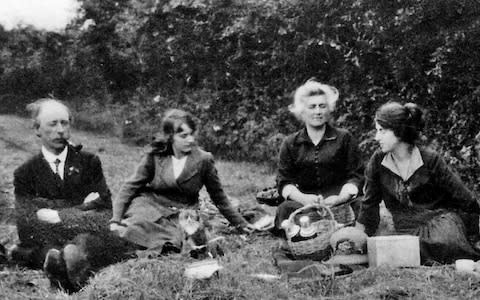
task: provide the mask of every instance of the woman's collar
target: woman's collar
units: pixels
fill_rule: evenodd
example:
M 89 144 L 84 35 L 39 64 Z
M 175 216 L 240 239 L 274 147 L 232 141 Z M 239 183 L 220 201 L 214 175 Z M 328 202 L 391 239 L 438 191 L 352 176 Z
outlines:
M 337 138 L 337 132 L 334 127 L 327 123 L 326 125 L 324 134 L 321 140 L 327 140 L 325 141 L 334 140 Z M 307 142 L 312 143 L 312 141 L 308 134 L 307 129 L 305 126 L 301 131 L 296 140 L 296 142 L 300 144 L 303 143 Z
M 403 178 L 400 172 L 398 168 L 394 158 L 391 152 L 387 153 L 382 160 L 381 165 L 385 167 L 397 175 L 404 179 L 404 181 L 408 180 L 418 169 L 424 165 L 424 163 L 419 149 L 417 146 L 413 146 L 411 155 L 407 172 L 406 177 L 407 178 Z

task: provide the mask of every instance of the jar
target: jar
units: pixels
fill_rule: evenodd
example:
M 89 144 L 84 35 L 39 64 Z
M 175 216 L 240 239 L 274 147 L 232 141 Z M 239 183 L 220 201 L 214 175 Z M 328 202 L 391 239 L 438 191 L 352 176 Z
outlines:
M 299 234 L 303 237 L 310 237 L 316 234 L 316 232 L 315 228 L 312 224 L 310 218 L 307 216 L 303 216 L 299 218 L 300 228 L 300 232 Z
M 308 240 L 315 238 L 317 235 L 317 231 L 316 233 L 315 227 L 311 222 L 310 218 L 307 216 L 301 216 L 299 220 L 300 225 L 299 228 L 298 234 L 294 236 L 291 238 L 292 242 L 296 242 Z
M 287 238 L 290 238 L 298 234 L 300 230 L 300 226 L 296 225 L 297 224 L 292 223 L 288 220 L 284 220 L 281 224 L 282 229 L 284 229 L 285 233 Z

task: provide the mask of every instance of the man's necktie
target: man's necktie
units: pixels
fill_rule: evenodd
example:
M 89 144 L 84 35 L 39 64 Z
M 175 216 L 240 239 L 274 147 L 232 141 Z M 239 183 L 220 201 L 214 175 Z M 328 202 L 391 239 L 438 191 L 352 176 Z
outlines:
M 61 162 L 61 160 L 57 158 L 54 162 L 55 166 L 55 173 L 58 177 L 58 179 L 62 180 L 59 172 L 59 165 Z

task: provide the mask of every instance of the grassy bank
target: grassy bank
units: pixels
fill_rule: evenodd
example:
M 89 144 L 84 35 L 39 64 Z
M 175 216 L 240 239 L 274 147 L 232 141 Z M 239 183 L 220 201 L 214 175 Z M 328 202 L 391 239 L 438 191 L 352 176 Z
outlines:
M 260 274 L 281 275 L 273 263 L 272 250 L 278 247 L 281 241 L 267 234 L 256 234 L 246 237 L 224 233 L 225 239 L 222 243 L 225 255 L 218 260 L 222 267 L 217 276 L 201 281 L 191 281 L 183 275 L 186 265 L 193 261 L 182 255 L 164 257 L 142 257 L 107 267 L 93 277 L 88 286 L 74 296 L 50 290 L 47 281 L 41 272 L 11 268 L 0 270 L 0 299 L 275 299 L 478 299 L 480 295 L 480 279 L 473 276 L 457 274 L 452 266 L 443 266 L 396 269 L 382 268 L 359 269 L 350 275 L 341 277 L 313 278 L 306 280 L 294 280 L 285 276 L 269 280 L 259 279 L 251 275 Z M 38 150 L 38 142 L 25 119 L 9 116 L 0 116 L 0 148 L 2 209 L 13 206 L 13 191 L 12 176 L 14 168 Z M 102 161 L 106 177 L 112 192 L 116 194 L 123 180 L 129 176 L 142 153 L 142 148 L 122 144 L 119 139 L 110 136 L 74 131 L 74 142 L 84 144 L 86 149 L 99 155 Z M 226 191 L 242 208 L 255 205 L 254 195 L 257 190 L 274 184 L 274 173 L 260 164 L 218 161 L 217 166 Z

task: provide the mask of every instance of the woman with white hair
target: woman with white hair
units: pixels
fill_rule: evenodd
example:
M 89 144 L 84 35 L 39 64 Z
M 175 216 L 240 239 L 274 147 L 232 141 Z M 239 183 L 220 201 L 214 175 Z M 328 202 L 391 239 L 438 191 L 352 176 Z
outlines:
M 288 218 L 292 212 L 303 206 L 318 203 L 328 206 L 345 206 L 358 195 L 362 182 L 363 165 L 357 142 L 349 131 L 334 127 L 331 123 L 339 93 L 335 87 L 320 83 L 314 80 L 309 80 L 295 91 L 293 104 L 288 108 L 304 125 L 303 129 L 286 137 L 280 149 L 277 182 L 278 192 L 286 200 L 278 207 L 275 223 L 275 229 L 280 230 L 282 221 Z

